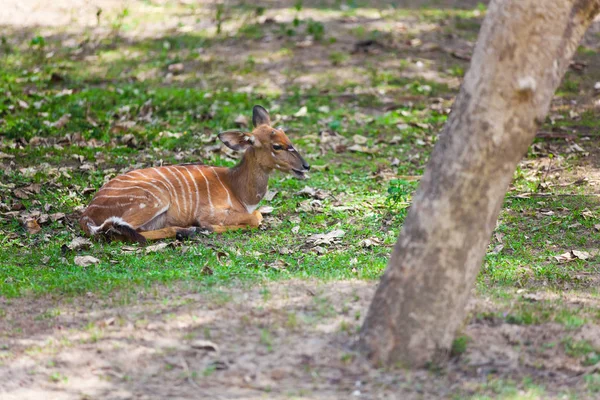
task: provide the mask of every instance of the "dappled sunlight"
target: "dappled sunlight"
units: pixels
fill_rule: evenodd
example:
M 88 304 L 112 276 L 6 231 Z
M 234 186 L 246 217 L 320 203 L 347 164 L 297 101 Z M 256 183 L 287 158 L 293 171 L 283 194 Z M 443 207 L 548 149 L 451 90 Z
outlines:
M 319 399 L 389 396 L 441 398 L 516 394 L 550 398 L 558 393 L 592 395 L 598 348 L 600 229 L 600 121 L 598 37 L 600 22 L 593 25 L 555 97 L 533 145 L 517 168 L 491 241 L 450 365 L 443 371 L 372 370 L 351 346 L 402 226 L 414 192 L 462 82 L 487 7 L 475 0 L 343 1 L 296 1 L 226 2 L 177 0 L 8 0 L 8 12 L 0 9 L 0 63 L 0 249 L 0 388 L 16 399 L 37 399 L 52 391 L 68 399 L 139 396 L 209 398 L 218 391 L 223 397 L 284 399 L 290 396 Z M 272 174 L 261 227 L 255 230 L 193 236 L 186 240 L 164 240 L 158 248 L 99 241 L 76 245 L 82 234 L 76 219 L 103 183 L 130 169 L 199 162 L 216 166 L 233 166 L 242 155 L 222 146 L 217 134 L 228 129 L 250 131 L 254 104 L 268 108 L 274 127 L 284 130 L 311 167 L 308 180 L 299 181 L 279 171 Z M 85 254 L 97 261 L 81 267 L 73 260 Z

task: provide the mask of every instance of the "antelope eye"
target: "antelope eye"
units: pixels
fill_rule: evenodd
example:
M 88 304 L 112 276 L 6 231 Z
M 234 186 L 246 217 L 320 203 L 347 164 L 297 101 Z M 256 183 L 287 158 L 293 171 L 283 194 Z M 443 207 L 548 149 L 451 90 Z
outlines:
M 273 149 L 279 151 L 277 150 L 282 150 L 283 147 L 281 145 L 277 144 L 273 144 Z

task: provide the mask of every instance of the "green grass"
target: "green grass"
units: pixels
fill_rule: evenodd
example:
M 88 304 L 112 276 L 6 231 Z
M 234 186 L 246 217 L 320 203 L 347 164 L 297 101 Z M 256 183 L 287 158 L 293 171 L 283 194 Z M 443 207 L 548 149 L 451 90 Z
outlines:
M 412 200 L 413 195 L 452 103 L 469 64 L 435 45 L 424 52 L 422 46 L 460 39 L 461 44 L 474 42 L 487 8 L 481 4 L 469 9 L 442 7 L 434 0 L 424 8 L 376 7 L 368 1 L 300 3 L 275 11 L 245 2 L 212 8 L 208 17 L 197 4 L 160 5 L 161 13 L 136 14 L 135 9 L 103 14 L 100 24 L 111 31 L 103 36 L 87 29 L 78 36 L 63 32 L 4 32 L 0 44 L 0 295 L 5 302 L 0 311 L 0 320 L 6 319 L 13 297 L 50 296 L 64 300 L 85 294 L 104 296 L 124 305 L 168 285 L 202 292 L 216 309 L 234 300 L 224 285 L 259 285 L 271 281 L 294 279 L 338 280 L 345 279 L 377 280 L 381 276 Z M 600 124 L 592 86 L 600 79 L 596 50 L 580 47 L 577 58 L 588 64 L 584 72 L 569 70 L 541 131 L 579 135 L 573 140 L 591 155 L 570 151 L 571 139 L 538 139 L 516 171 L 475 287 L 478 295 L 490 301 L 486 309 L 475 309 L 467 322 L 530 330 L 546 324 L 559 327 L 563 335 L 539 344 L 520 343 L 524 352 L 556 351 L 584 367 L 597 366 L 600 352 L 590 342 L 574 339 L 582 329 L 600 322 L 598 281 L 600 200 L 594 185 Z M 89 248 L 73 251 L 66 246 L 82 233 L 77 223 L 78 213 L 107 180 L 132 168 L 200 161 L 213 165 L 232 166 L 236 162 L 217 150 L 216 133 L 237 127 L 236 118 L 249 115 L 253 104 L 264 105 L 313 167 L 308 181 L 299 181 L 275 172 L 268 188 L 279 193 L 267 204 L 274 208 L 261 229 L 197 237 L 182 243 L 170 239 L 165 250 L 148 253 L 138 246 L 94 241 Z M 472 386 L 453 389 L 464 399 L 549 399 L 554 392 L 528 377 L 506 375 L 485 369 Z M 312 327 L 339 314 L 327 297 L 316 295 L 310 313 L 286 311 L 282 325 L 293 331 Z M 138 27 L 167 18 L 181 18 L 175 29 L 144 38 L 127 36 Z M 469 371 L 468 358 L 474 338 L 464 332 L 452 344 L 453 361 Z M 305 244 L 308 236 L 336 229 L 346 232 L 339 242 L 313 249 Z M 276 324 L 262 327 L 256 345 L 269 353 L 279 341 L 280 329 Z M 337 333 L 350 335 L 357 330 L 366 310 L 349 313 L 335 328 Z M 600 392 L 599 374 L 589 372 L 581 378 L 580 389 L 592 398 Z M 35 323 L 49 323 L 61 317 L 61 307 L 51 307 L 33 314 Z M 40 233 L 29 235 L 23 225 L 23 215 L 32 212 L 42 219 Z M 319 132 L 336 131 L 345 141 L 336 151 L 320 141 Z M 103 340 L 104 329 L 92 323 L 87 327 L 86 344 Z M 318 202 L 297 193 L 306 185 L 328 193 Z M 555 257 L 574 251 L 589 252 L 589 258 L 559 262 Z M 354 51 L 351 44 L 370 39 L 385 47 Z M 84 268 L 74 264 L 77 255 L 95 256 L 100 262 Z M 41 183 L 40 191 L 19 199 L 14 190 Z M 366 139 L 367 152 L 350 152 L 356 134 Z M 209 379 L 218 372 L 213 366 L 192 373 L 192 377 Z M 67 377 L 55 371 L 49 378 L 53 384 L 67 383 Z M 219 333 L 205 326 L 202 334 L 205 339 L 216 339 Z M 584 175 L 591 180 L 570 186 L 563 183 Z M 354 363 L 354 352 L 340 355 L 343 363 Z M 266 288 L 260 292 L 266 304 L 273 294 Z M 192 24 L 208 19 L 211 23 L 198 29 Z M 305 106 L 307 115 L 293 116 Z M 270 20 L 277 12 L 288 17 Z M 57 212 L 67 217 L 51 220 Z
M 414 63 L 401 58 L 401 68 L 380 68 L 381 55 L 358 64 L 356 56 L 326 40 L 336 35 L 328 25 L 306 17 L 286 25 L 300 35 L 311 34 L 334 66 L 355 63 L 356 77 L 343 82 L 333 78 L 328 87 L 304 87 L 291 83 L 284 94 L 270 91 L 259 84 L 252 94 L 238 90 L 231 75 L 250 80 L 267 75 L 269 59 L 257 50 L 236 58 L 205 57 L 215 48 L 232 45 L 232 38 L 248 49 L 254 41 L 283 30 L 279 23 L 263 24 L 256 19 L 266 11 L 243 7 L 220 11 L 223 25 L 241 16 L 245 18 L 233 37 L 204 30 L 134 41 L 120 40 L 118 35 L 100 40 L 96 48 L 83 48 L 90 57 L 74 56 L 75 48 L 63 47 L 56 38 L 38 36 L 7 42 L 1 57 L 0 90 L 7 94 L 0 102 L 0 151 L 7 155 L 0 170 L 0 195 L 6 214 L 0 217 L 0 293 L 6 297 L 55 293 L 72 295 L 181 282 L 206 287 L 240 281 L 256 282 L 292 278 L 347 279 L 378 279 L 384 267 L 417 184 L 381 179 L 382 169 L 398 176 L 422 175 L 426 160 L 447 117 L 444 107 L 432 107 L 432 101 L 438 97 L 451 98 L 457 91 L 446 84 L 403 74 Z M 90 249 L 73 252 L 65 246 L 80 233 L 73 210 L 84 207 L 107 179 L 127 169 L 166 163 L 202 161 L 216 165 L 233 165 L 233 161 L 205 148 L 215 145 L 215 133 L 236 126 L 235 119 L 258 103 L 271 110 L 314 168 L 309 181 L 300 182 L 275 173 L 269 188 L 280 192 L 270 204 L 275 209 L 265 229 L 201 237 L 158 253 L 124 251 L 123 244 L 94 242 Z M 552 257 L 570 250 L 589 250 L 598 247 L 600 235 L 593 227 L 598 203 L 580 188 L 580 196 L 520 199 L 509 197 L 518 192 L 540 193 L 544 179 L 521 166 L 515 175 L 514 190 L 506 200 L 496 233 L 503 235 L 503 250 L 493 254 L 498 242 L 493 241 L 478 280 L 478 290 L 489 291 L 545 285 L 557 289 L 566 285 L 585 288 L 591 273 L 597 272 L 596 257 L 559 264 Z M 382 15 L 385 20 L 416 17 L 427 23 L 451 22 L 451 27 L 467 36 L 477 32 L 485 7 L 468 10 L 390 10 Z M 321 145 L 317 133 L 326 128 L 337 132 L 351 145 L 355 134 L 367 137 L 366 147 L 379 149 L 376 154 L 331 151 Z M 43 222 L 41 233 L 27 236 L 17 214 L 27 211 L 68 214 L 65 220 Z M 412 99 L 386 110 L 380 96 L 365 91 L 349 101 L 340 101 L 339 94 L 361 89 L 360 79 L 366 78 L 371 86 L 394 97 Z M 337 229 L 347 232 L 340 243 L 317 251 L 304 247 L 304 240 L 310 235 Z M 451 77 L 462 76 L 467 65 L 451 61 L 426 60 L 425 65 Z M 306 184 L 330 193 L 316 210 L 305 207 L 308 199 L 296 194 Z M 294 43 L 297 39 L 283 35 L 276 59 L 293 59 L 298 51 Z M 121 31 L 140 23 L 143 18 L 129 12 L 110 16 Z M 373 38 L 380 40 L 391 32 L 352 28 L 349 33 L 358 39 Z M 41 192 L 26 199 L 15 198 L 14 189 L 41 182 Z M 595 128 L 595 113 L 589 110 L 579 121 L 559 120 L 556 125 L 566 127 L 570 122 Z M 93 255 L 101 262 L 83 269 L 73 264 L 75 255 Z M 573 329 L 585 323 L 585 318 L 566 313 L 559 322 Z M 524 311 L 513 315 L 513 322 L 528 324 L 537 321 Z M 344 11 L 349 15 L 370 15 L 371 10 L 357 6 Z M 578 77 L 567 78 L 561 89 L 573 93 Z M 183 71 L 172 74 L 166 82 L 170 65 L 183 63 Z M 137 145 L 122 143 L 125 134 L 133 134 Z M 292 117 L 302 106 L 308 109 L 306 116 Z M 363 247 L 364 239 L 375 239 L 377 246 Z M 62 127 L 55 124 L 66 114 L 71 115 Z M 338 10 L 323 10 L 324 15 L 341 15 Z M 301 74 L 290 66 L 287 75 Z M 555 188 L 557 194 L 568 189 Z

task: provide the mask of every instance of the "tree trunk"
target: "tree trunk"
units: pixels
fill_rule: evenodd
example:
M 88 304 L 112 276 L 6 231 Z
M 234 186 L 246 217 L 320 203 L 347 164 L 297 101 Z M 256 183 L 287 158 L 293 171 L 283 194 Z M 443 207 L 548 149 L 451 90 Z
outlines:
M 492 0 L 474 51 L 472 62 L 450 116 L 435 147 L 388 265 L 372 302 L 360 334 L 359 347 L 373 363 L 387 365 L 398 363 L 407 366 L 420 367 L 446 358 L 457 330 L 465 318 L 465 308 L 493 230 L 507 189 L 519 161 L 534 138 L 537 129 L 544 120 L 554 93 L 582 36 L 600 8 L 600 0 Z

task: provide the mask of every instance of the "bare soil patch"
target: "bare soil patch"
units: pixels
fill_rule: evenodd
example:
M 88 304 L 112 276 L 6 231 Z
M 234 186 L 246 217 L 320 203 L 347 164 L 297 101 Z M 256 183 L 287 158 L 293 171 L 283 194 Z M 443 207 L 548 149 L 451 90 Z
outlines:
M 474 317 L 463 332 L 470 338 L 465 352 L 441 370 L 410 371 L 399 368 L 385 371 L 371 367 L 352 347 L 375 287 L 374 283 L 351 281 L 325 283 L 306 281 L 272 282 L 264 287 L 217 289 L 202 293 L 192 293 L 191 288 L 158 288 L 142 292 L 130 304 L 121 305 L 129 299 L 117 295 L 102 299 L 92 296 L 74 299 L 67 304 L 59 299 L 32 299 L 1 300 L 6 314 L 0 321 L 1 340 L 0 392 L 3 399 L 34 399 L 45 398 L 68 399 L 97 398 L 141 399 L 180 398 L 309 398 L 314 399 L 365 398 L 444 398 L 481 391 L 482 383 L 494 379 L 519 380 L 526 375 L 545 387 L 547 399 L 565 390 L 579 392 L 584 390 L 583 374 L 594 370 L 564 352 L 561 339 L 586 340 L 599 347 L 600 326 L 592 324 L 570 331 L 556 323 L 527 326 L 510 324 L 476 317 L 483 312 L 498 312 L 503 308 L 487 299 L 475 298 L 469 306 Z M 564 299 L 578 304 L 585 300 L 598 308 L 600 301 L 592 296 Z M 544 294 L 532 297 L 542 301 Z

